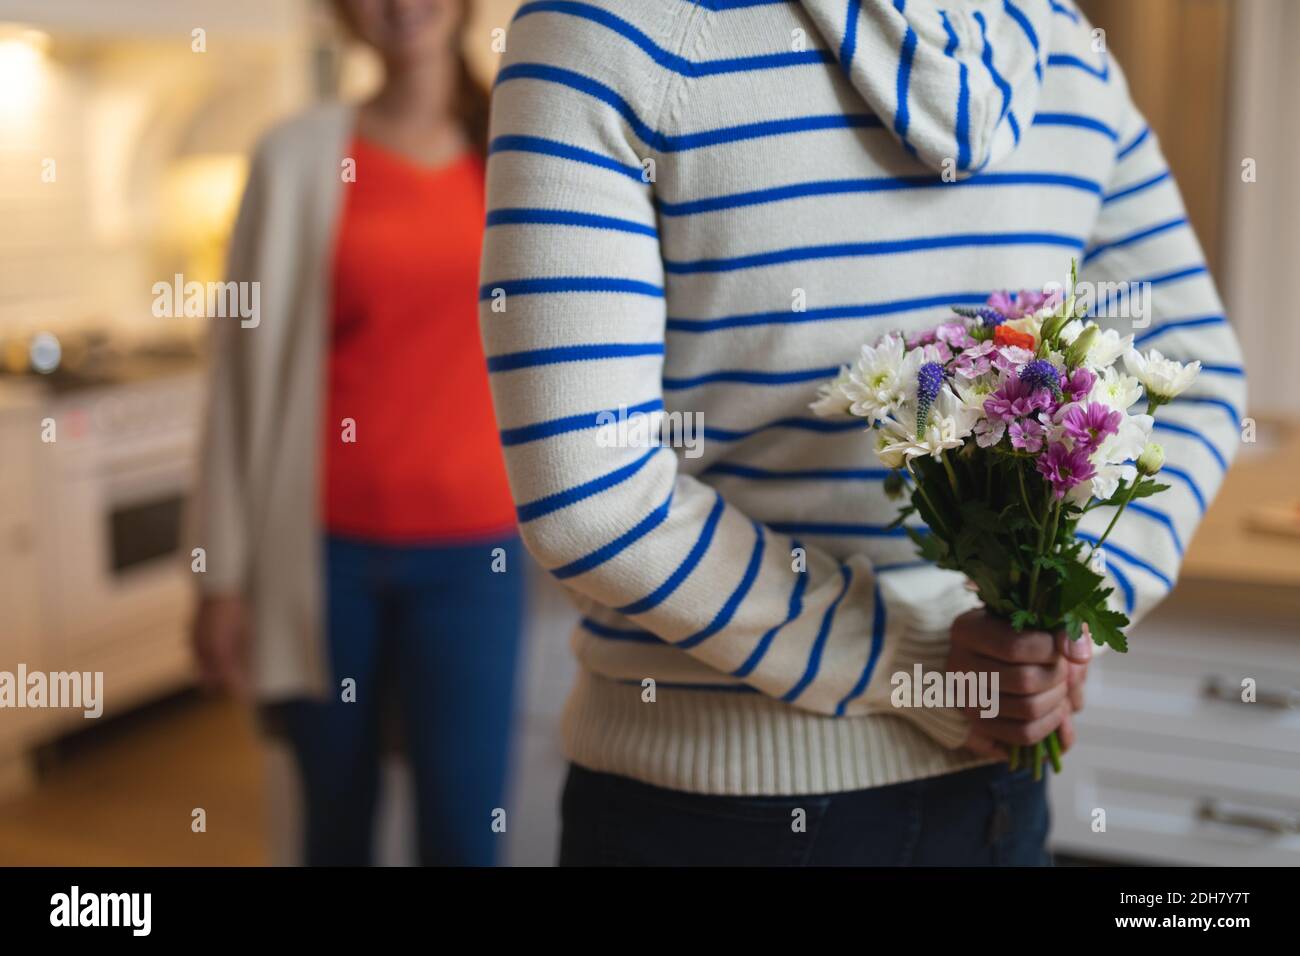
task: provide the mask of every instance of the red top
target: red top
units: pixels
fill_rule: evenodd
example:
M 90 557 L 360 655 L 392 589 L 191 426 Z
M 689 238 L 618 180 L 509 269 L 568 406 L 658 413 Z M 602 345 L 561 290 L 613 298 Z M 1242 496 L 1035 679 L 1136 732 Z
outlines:
M 514 529 L 515 514 L 505 474 L 477 321 L 479 258 L 484 226 L 484 172 L 482 160 L 472 152 L 437 168 L 425 167 L 356 136 L 348 154 L 356 160 L 356 181 L 344 183 L 332 278 L 333 301 L 323 439 L 323 519 L 329 532 L 386 543 L 433 543 L 491 537 Z

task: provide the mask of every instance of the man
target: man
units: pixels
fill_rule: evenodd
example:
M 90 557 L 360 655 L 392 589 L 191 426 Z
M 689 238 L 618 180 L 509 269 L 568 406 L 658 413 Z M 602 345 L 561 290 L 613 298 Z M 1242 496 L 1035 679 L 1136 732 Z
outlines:
M 899 0 L 605 0 L 599 3 L 524 3 L 513 25 L 494 96 L 480 312 L 499 423 L 524 541 L 584 609 L 573 644 L 582 667 L 565 716 L 565 748 L 573 764 L 564 800 L 561 863 L 1045 863 L 1045 788 L 999 760 L 1007 745 L 1035 741 L 1057 729 L 1068 746 L 1089 655 L 1089 642 L 1015 631 L 983 615 L 959 576 L 918 562 L 911 541 L 884 529 L 895 515 L 859 423 L 815 419 L 807 409 L 819 383 L 885 331 L 932 327 L 952 305 L 1061 278 L 1072 255 L 1082 261 L 1082 282 L 1149 282 L 1155 304 L 1142 337 L 1176 358 L 1238 363 L 1240 354 L 1157 144 L 1133 106 L 1118 65 L 1094 48 L 1082 16 L 1058 1 Z M 1180 554 L 1232 453 L 1236 429 L 1216 405 L 1242 406 L 1241 377 L 1205 375 L 1195 399 L 1170 406 L 1160 438 L 1184 480 L 1161 501 L 1163 523 L 1130 511 L 1107 542 L 1116 594 L 1135 620 L 1160 600 L 1176 575 Z M 922 669 L 995 672 L 1002 690 L 998 717 L 890 705 L 891 674 Z M 690 459 L 668 445 L 615 447 L 595 439 L 601 413 L 653 414 L 664 408 L 704 417 L 703 455 Z M 1108 304 L 1098 320 L 1126 335 L 1141 327 Z M 1099 508 L 1084 525 L 1104 527 L 1111 511 Z

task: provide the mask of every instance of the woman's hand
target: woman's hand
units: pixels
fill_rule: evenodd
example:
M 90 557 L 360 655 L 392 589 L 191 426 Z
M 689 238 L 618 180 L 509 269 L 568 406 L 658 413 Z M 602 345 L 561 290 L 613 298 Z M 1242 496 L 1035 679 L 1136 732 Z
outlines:
M 192 630 L 192 641 L 202 683 L 207 688 L 225 690 L 242 696 L 248 693 L 250 686 L 249 651 L 250 639 L 249 614 L 244 598 L 236 594 L 203 596 L 197 609 Z
M 947 671 L 998 674 L 998 716 L 984 719 L 976 706 L 965 710 L 971 729 L 964 746 L 979 753 L 1007 757 L 1009 745 L 1032 745 L 1058 730 L 1063 752 L 1075 742 L 1071 716 L 1083 706 L 1083 686 L 1091 653 L 1091 641 L 1085 637 L 1073 642 L 1064 632 L 1015 631 L 1009 623 L 978 609 L 958 617 L 952 626 Z

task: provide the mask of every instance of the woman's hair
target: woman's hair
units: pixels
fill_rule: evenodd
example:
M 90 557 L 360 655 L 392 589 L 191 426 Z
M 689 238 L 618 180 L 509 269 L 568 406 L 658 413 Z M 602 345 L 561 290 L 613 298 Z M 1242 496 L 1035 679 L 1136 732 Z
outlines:
M 474 74 L 464 53 L 464 38 L 469 26 L 471 0 L 459 0 L 459 21 L 452 52 L 456 61 L 456 88 L 452 101 L 451 107 L 473 149 L 483 155 L 487 152 L 489 125 L 490 92 Z M 356 37 L 356 32 L 348 13 L 346 0 L 333 0 L 333 5 L 339 20 L 348 32 Z
M 462 37 L 468 27 L 469 16 L 463 15 L 456 45 L 455 54 L 457 61 L 457 88 L 453 103 L 453 109 L 472 147 L 486 157 L 488 143 L 489 125 L 490 91 L 474 74 L 464 53 Z

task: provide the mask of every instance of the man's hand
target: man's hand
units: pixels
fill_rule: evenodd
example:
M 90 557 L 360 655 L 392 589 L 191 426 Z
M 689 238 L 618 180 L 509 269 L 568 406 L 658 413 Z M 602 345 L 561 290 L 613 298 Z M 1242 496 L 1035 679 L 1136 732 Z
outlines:
M 971 730 L 964 746 L 981 754 L 1006 757 L 1009 745 L 1033 745 L 1057 729 L 1063 752 L 1073 745 L 1074 737 L 1071 715 L 1083 707 L 1083 687 L 1092 650 L 1087 635 L 1074 642 L 1062 631 L 1055 635 L 1036 631 L 1016 632 L 1009 623 L 982 610 L 975 610 L 958 617 L 952 626 L 947 671 L 999 674 L 999 712 L 996 718 L 981 718 L 977 707 L 966 708 Z
M 222 689 L 242 695 L 249 690 L 249 648 L 250 638 L 249 617 L 244 599 L 238 595 L 212 595 L 202 598 L 197 610 L 193 626 L 192 641 L 202 683 L 210 689 Z

